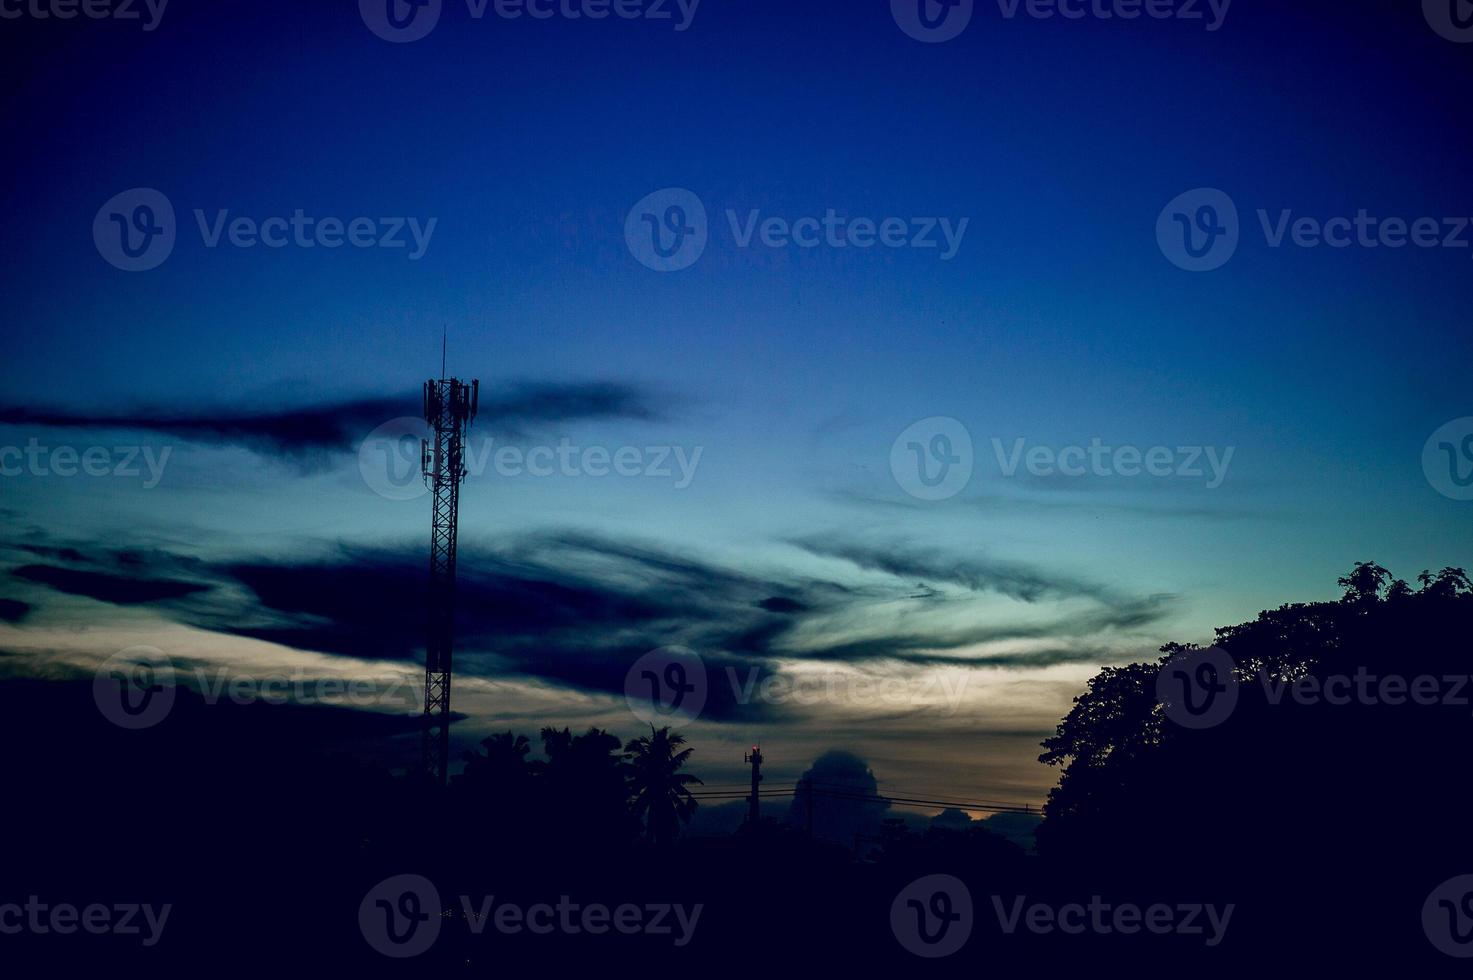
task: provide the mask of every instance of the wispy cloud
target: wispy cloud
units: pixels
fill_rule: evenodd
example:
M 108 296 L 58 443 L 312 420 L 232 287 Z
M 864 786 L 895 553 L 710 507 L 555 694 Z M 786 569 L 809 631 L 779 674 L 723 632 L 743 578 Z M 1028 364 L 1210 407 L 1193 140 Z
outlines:
M 298 456 L 350 451 L 375 428 L 398 417 L 417 417 L 422 409 L 418 390 L 397 395 L 345 399 L 288 406 L 224 406 L 202 411 L 156 406 L 131 410 L 89 412 L 0 404 L 0 425 L 96 430 L 113 429 L 146 431 L 209 444 L 242 446 L 260 453 Z M 564 422 L 603 419 L 655 420 L 662 416 L 657 396 L 647 390 L 618 382 L 560 383 L 533 383 L 529 382 L 482 390 L 479 422 L 505 433 L 520 433 L 527 427 Z
M 1092 583 L 1014 564 L 836 541 L 806 544 L 805 550 L 893 578 L 891 586 L 774 573 L 754 575 L 655 544 L 553 529 L 488 544 L 462 542 L 457 591 L 457 668 L 469 675 L 534 680 L 586 692 L 622 695 L 626 671 L 642 654 L 674 643 L 698 650 L 710 669 L 766 677 L 795 661 L 1021 669 L 1120 659 L 1107 637 L 1155 625 L 1170 610 L 1173 596 L 1121 596 Z M 297 649 L 373 660 L 418 660 L 424 647 L 425 561 L 418 541 L 396 545 L 332 544 L 298 555 L 205 561 L 163 549 L 119 548 L 88 553 L 69 544 L 34 546 L 55 556 L 50 564 L 27 563 L 11 571 L 14 580 L 120 605 L 150 605 L 177 622 L 209 631 L 265 641 Z M 712 684 L 706 715 L 714 720 L 773 718 L 784 709 L 755 702 L 741 704 L 728 684 Z M 1057 599 L 1054 614 L 1020 618 L 981 613 L 969 594 L 990 591 L 1034 606 Z

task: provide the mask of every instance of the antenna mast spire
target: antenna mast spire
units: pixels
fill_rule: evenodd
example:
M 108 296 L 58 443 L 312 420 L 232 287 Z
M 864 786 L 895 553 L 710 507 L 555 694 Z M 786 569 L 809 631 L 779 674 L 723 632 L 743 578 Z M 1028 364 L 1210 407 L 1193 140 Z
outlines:
M 442 341 L 442 378 L 424 384 L 424 416 L 433 434 L 422 443 L 422 472 L 432 495 L 432 519 L 428 592 L 428 622 L 426 642 L 426 672 L 421 764 L 428 784 L 443 786 L 448 780 L 450 705 L 452 669 L 459 488 L 467 473 L 464 463 L 464 445 L 467 431 L 477 412 L 479 382 L 445 377 L 445 360 L 448 333 Z

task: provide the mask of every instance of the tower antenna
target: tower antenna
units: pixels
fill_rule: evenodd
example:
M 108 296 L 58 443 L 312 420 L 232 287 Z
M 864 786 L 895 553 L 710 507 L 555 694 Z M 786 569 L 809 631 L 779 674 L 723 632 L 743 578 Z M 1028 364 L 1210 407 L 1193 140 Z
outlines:
M 445 359 L 448 331 L 442 342 L 442 379 L 427 381 L 424 386 L 424 416 L 432 431 L 431 438 L 422 441 L 422 472 L 432 497 L 425 691 L 422 736 L 422 768 L 429 785 L 444 785 L 448 780 L 450 705 L 453 653 L 459 489 L 467 473 L 464 461 L 465 437 L 478 409 L 478 379 L 467 382 L 445 376 Z
M 756 830 L 760 817 L 760 805 L 759 786 L 763 779 L 761 772 L 761 766 L 764 760 L 761 752 L 760 745 L 754 745 L 750 753 L 744 754 L 744 762 L 751 765 L 751 794 L 748 798 L 748 812 L 747 821 L 752 830 Z

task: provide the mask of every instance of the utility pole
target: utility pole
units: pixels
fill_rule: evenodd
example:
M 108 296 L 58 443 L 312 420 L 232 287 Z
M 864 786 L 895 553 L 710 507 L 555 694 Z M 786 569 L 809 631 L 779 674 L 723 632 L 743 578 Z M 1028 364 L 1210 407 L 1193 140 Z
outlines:
M 751 783 L 751 793 L 749 800 L 748 822 L 751 828 L 755 830 L 759 820 L 759 785 L 762 780 L 761 771 L 761 765 L 764 760 L 759 746 L 753 746 L 752 751 L 744 756 L 744 761 L 752 766 Z
M 444 785 L 448 778 L 449 737 L 459 490 L 467 471 L 464 462 L 465 436 L 478 408 L 478 380 L 467 382 L 445 377 L 442 352 L 442 378 L 424 383 L 424 417 L 433 430 L 431 438 L 422 442 L 422 468 L 425 481 L 432 494 L 432 526 L 429 570 L 425 692 L 422 737 L 422 766 L 428 785 Z

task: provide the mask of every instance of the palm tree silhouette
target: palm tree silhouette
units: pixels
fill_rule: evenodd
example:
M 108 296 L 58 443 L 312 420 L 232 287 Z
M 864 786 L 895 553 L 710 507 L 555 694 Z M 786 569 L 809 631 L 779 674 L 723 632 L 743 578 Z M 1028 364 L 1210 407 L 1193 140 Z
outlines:
M 651 735 L 630 740 L 625 747 L 633 814 L 645 821 L 647 839 L 654 844 L 668 843 L 676 837 L 681 823 L 688 822 L 698 805 L 687 787 L 693 784 L 702 784 L 702 780 L 691 774 L 679 772 L 694 751 L 690 748 L 680 749 L 686 743 L 683 736 L 671 733 L 668 726 L 656 730 L 651 725 Z

